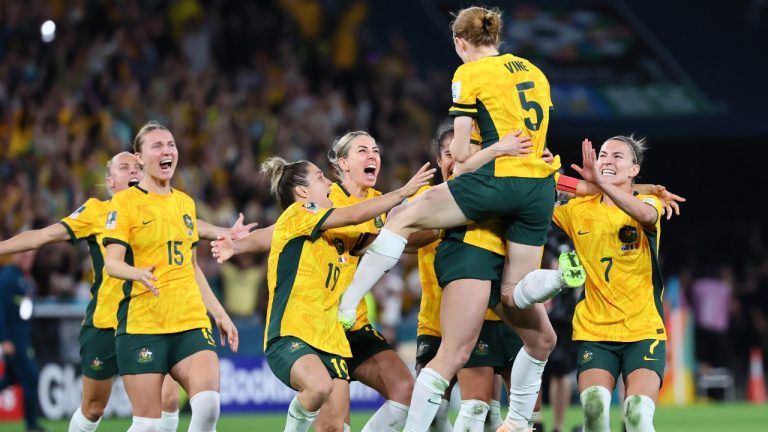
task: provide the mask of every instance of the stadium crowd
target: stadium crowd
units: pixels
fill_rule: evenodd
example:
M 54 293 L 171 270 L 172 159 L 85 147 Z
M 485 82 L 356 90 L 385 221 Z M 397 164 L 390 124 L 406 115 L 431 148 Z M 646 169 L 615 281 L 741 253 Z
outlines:
M 179 0 L 171 2 L 129 2 L 117 9 L 98 2 L 0 2 L 0 239 L 24 230 L 54 223 L 92 196 L 105 198 L 104 167 L 110 156 L 128 149 L 138 127 L 150 119 L 158 120 L 174 131 L 182 162 L 174 186 L 197 199 L 199 218 L 228 227 L 242 210 L 246 221 L 257 221 L 264 226 L 275 221 L 280 211 L 269 195 L 269 185 L 255 167 L 272 154 L 291 160 L 306 159 L 326 168 L 326 152 L 333 139 L 350 130 L 368 130 L 383 150 L 384 167 L 378 187 L 385 192 L 400 184 L 429 157 L 429 141 L 449 105 L 450 71 L 417 70 L 404 37 L 385 34 L 383 44 L 361 26 L 368 12 L 365 0 L 280 0 L 245 4 L 199 0 Z M 762 345 L 764 361 L 768 360 L 768 259 L 762 232 L 752 232 L 745 247 L 727 261 L 711 261 L 703 238 L 692 241 L 688 249 L 692 255 L 665 274 L 677 273 L 696 318 L 697 338 L 708 338 L 696 355 L 702 365 L 733 368 L 745 380 L 749 347 Z M 266 308 L 266 255 L 236 257 L 230 265 L 217 266 L 207 247 L 200 247 L 200 266 L 232 316 L 259 320 Z M 41 248 L 33 268 L 39 299 L 87 299 L 91 276 L 88 252 L 60 244 Z M 400 318 L 415 314 L 420 291 L 415 259 L 404 259 L 400 267 L 379 285 L 379 304 L 389 308 L 385 313 L 388 337 L 399 323 L 391 308 L 400 309 Z M 45 43 L 38 32 L 39 23 L 51 17 L 57 25 L 55 40 Z

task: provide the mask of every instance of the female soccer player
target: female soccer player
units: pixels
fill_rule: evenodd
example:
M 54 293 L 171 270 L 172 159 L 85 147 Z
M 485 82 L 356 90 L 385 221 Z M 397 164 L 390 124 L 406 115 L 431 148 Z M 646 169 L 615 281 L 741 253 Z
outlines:
M 94 279 L 91 289 L 91 299 L 86 309 L 86 315 L 81 329 L 80 345 L 83 391 L 82 403 L 70 420 L 69 432 L 88 432 L 96 430 L 111 394 L 113 378 L 118 373 L 115 352 L 115 331 L 117 324 L 117 307 L 121 296 L 120 287 L 122 281 L 111 278 L 103 271 L 104 251 L 101 243 L 109 202 L 91 198 L 74 212 L 59 222 L 42 229 L 26 231 L 0 243 L 0 255 L 21 252 L 42 247 L 47 244 L 70 240 L 73 244 L 83 240 L 88 243 L 93 263 Z M 105 180 L 110 196 L 140 182 L 143 177 L 141 165 L 133 154 L 122 151 L 107 162 Z M 178 424 L 178 394 L 177 383 L 168 375 L 163 384 L 161 432 L 175 431 Z M 242 226 L 242 215 L 229 231 L 198 220 L 201 238 L 212 240 L 224 232 L 236 239 L 245 236 L 254 224 Z
M 549 165 L 541 159 L 546 139 L 551 104 L 548 80 L 539 69 L 527 60 L 508 54 L 498 55 L 502 21 L 499 11 L 476 7 L 459 11 L 452 25 L 456 52 L 464 63 L 455 73 L 452 86 L 453 104 L 449 112 L 454 118 L 455 137 L 449 149 L 456 161 L 470 165 L 478 153 L 471 154 L 470 136 L 472 121 L 476 119 L 480 129 L 482 147 L 487 148 L 512 131 L 522 130 L 532 144 L 528 157 L 499 157 L 474 171 L 468 172 L 430 190 L 408 204 L 390 219 L 362 260 L 357 272 L 340 305 L 339 318 L 347 326 L 353 322 L 354 316 L 351 310 L 380 277 L 397 262 L 411 233 L 419 230 L 456 227 L 497 217 L 505 224 L 506 252 L 501 290 L 506 312 L 525 345 L 516 358 L 512 373 L 509 414 L 506 422 L 510 431 L 527 430 L 540 384 L 542 371 L 556 338 L 543 306 L 534 302 L 548 297 L 563 287 L 580 285 L 585 277 L 574 254 L 559 271 L 539 270 L 542 249 L 554 206 L 556 164 Z M 447 362 L 436 369 L 425 368 L 417 379 L 406 431 L 424 431 L 438 407 L 429 400 L 440 397 L 457 369 L 456 362 Z M 457 331 L 460 340 L 468 340 L 478 333 L 488 304 L 489 290 L 478 294 L 468 287 L 466 291 L 454 293 L 465 299 L 462 309 L 450 312 L 440 320 L 453 325 L 454 329 L 443 328 L 443 332 Z M 464 319 L 472 324 L 463 326 Z
M 611 394 L 620 372 L 625 380 L 624 420 L 628 432 L 653 432 L 653 415 L 665 365 L 665 331 L 662 306 L 663 280 L 659 269 L 658 254 L 662 205 L 655 196 L 632 194 L 632 184 L 639 172 L 645 150 L 645 142 L 630 136 L 616 136 L 604 142 L 597 157 L 590 141 L 582 142 L 583 167 L 573 166 L 585 180 L 599 187 L 600 194 L 571 200 L 555 209 L 553 221 L 570 236 L 587 272 L 584 294 L 576 307 L 573 322 L 573 338 L 577 343 L 578 380 L 584 415 L 585 432 L 608 431 Z
M 385 399 L 383 406 L 372 416 L 363 428 L 363 432 L 379 431 L 383 432 L 394 431 L 400 432 L 404 426 L 414 382 L 413 377 L 400 357 L 387 341 L 369 322 L 367 303 L 363 298 L 358 304 L 356 310 L 356 323 L 346 334 L 352 353 L 348 363 L 351 377 L 379 392 Z M 330 200 L 336 208 L 351 206 L 382 194 L 374 188 L 381 165 L 380 150 L 373 136 L 363 131 L 353 131 L 335 140 L 328 155 L 338 180 L 331 185 Z M 369 237 L 377 235 L 385 219 L 385 214 L 380 214 L 362 223 L 334 231 L 334 240 L 343 242 L 344 249 L 350 252 L 350 264 L 354 269 L 358 264 L 360 249 L 367 246 Z M 324 407 L 320 412 L 315 426 L 318 431 L 331 430 L 341 415 Z M 348 278 L 340 282 L 339 287 L 346 288 L 355 272 L 348 272 Z
M 161 389 L 164 376 L 169 373 L 184 387 L 190 397 L 192 415 L 189 431 L 215 431 L 220 406 L 218 361 L 207 312 L 213 315 L 222 337 L 222 346 L 227 341 L 234 352 L 238 346 L 237 329 L 214 295 L 197 263 L 196 245 L 199 238 L 194 200 L 170 186 L 178 161 L 178 153 L 174 137 L 167 128 L 155 122 L 149 122 L 140 129 L 134 141 L 134 150 L 144 169 L 144 176 L 137 186 L 118 193 L 112 198 L 103 233 L 103 243 L 106 247 L 105 268 L 109 276 L 127 281 L 122 285 L 123 297 L 117 310 L 116 351 L 119 370 L 132 406 L 134 418 L 129 431 L 154 431 L 161 417 Z
M 415 192 L 433 176 L 434 169 L 427 169 L 428 163 L 402 189 L 346 207 L 334 208 L 329 198 L 331 183 L 317 166 L 307 161 L 287 163 L 280 158 L 271 158 L 261 166 L 272 180 L 272 193 L 284 211 L 272 228 L 272 237 L 268 268 L 269 301 L 265 339 L 265 351 L 270 368 L 281 381 L 300 392 L 290 404 L 285 431 L 307 431 L 321 407 L 341 414 L 341 422 L 348 416 L 349 403 L 348 382 L 351 370 L 346 363 L 353 353 L 343 329 L 336 319 L 336 308 L 344 282 L 350 279 L 354 270 L 350 248 L 343 243 L 345 229 L 369 221 L 387 211 Z M 263 240 L 254 240 L 254 236 L 263 237 L 267 229 L 234 243 L 226 239 L 215 242 L 213 253 L 221 262 L 236 253 L 253 251 L 268 247 Z

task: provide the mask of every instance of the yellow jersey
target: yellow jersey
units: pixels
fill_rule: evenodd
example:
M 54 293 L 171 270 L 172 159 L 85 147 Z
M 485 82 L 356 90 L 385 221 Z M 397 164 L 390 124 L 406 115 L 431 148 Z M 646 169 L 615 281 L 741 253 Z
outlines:
M 297 202 L 288 207 L 275 223 L 268 263 L 268 281 L 269 299 L 265 329 L 265 350 L 271 341 L 284 336 L 296 336 L 315 349 L 345 357 L 351 357 L 351 351 L 343 328 L 337 319 L 340 297 L 344 290 L 340 281 L 350 279 L 354 275 L 355 267 L 352 263 L 346 250 L 337 249 L 338 237 L 334 230 L 321 231 L 321 226 L 334 209 L 323 209 L 313 203 L 301 203 Z
M 541 160 L 542 153 L 546 145 L 546 136 L 549 124 L 549 115 L 552 108 L 549 82 L 543 73 L 534 65 L 527 60 L 510 54 L 486 57 L 461 65 L 455 72 L 452 84 L 452 105 L 448 112 L 450 116 L 469 116 L 477 121 L 483 147 L 490 146 L 507 134 L 519 129 L 532 138 L 533 152 L 526 157 L 499 157 L 480 168 L 476 172 L 499 177 L 512 177 L 545 178 L 560 168 L 559 160 L 550 165 Z
M 658 249 L 660 237 L 660 218 L 653 227 L 644 227 L 615 205 L 610 206 L 602 203 L 603 194 L 573 199 L 565 204 L 555 208 L 553 219 L 556 225 L 563 229 L 574 242 L 575 249 L 587 273 L 585 289 L 576 307 L 573 319 L 573 340 L 616 342 L 634 342 L 647 339 L 667 340 L 663 319 L 663 282 L 658 261 Z M 637 198 L 654 207 L 661 216 L 662 204 L 656 196 L 638 194 Z
M 377 235 L 387 219 L 385 213 L 371 220 L 357 225 L 338 228 L 333 230 L 335 237 L 342 241 L 347 252 L 353 251 L 362 245 L 366 244 L 371 235 Z M 382 195 L 380 191 L 370 188 L 366 191 L 366 197 L 360 198 L 352 195 L 338 182 L 332 184 L 329 197 L 335 208 L 347 207 L 371 198 L 377 197 Z M 366 325 L 370 324 L 368 317 L 368 308 L 365 299 L 362 299 L 357 308 L 357 316 L 355 324 L 349 331 L 355 331 L 360 329 Z M 339 281 L 339 286 L 345 290 L 352 280 L 354 276 L 354 271 L 349 277 Z M 348 254 L 351 264 L 356 268 L 359 262 L 360 257 Z
M 440 239 L 422 247 L 417 251 L 419 276 L 422 292 L 417 327 L 417 335 L 427 335 L 441 337 L 440 322 L 440 308 L 442 293 L 442 289 L 439 285 L 435 271 L 434 264 L 437 248 L 440 243 Z M 461 228 L 461 234 L 451 234 L 452 230 L 446 231 L 446 236 L 457 235 L 456 240 L 463 241 L 460 239 L 468 236 L 473 245 L 504 256 L 506 250 L 504 241 L 500 234 L 500 223 L 489 221 L 482 224 L 472 224 Z M 500 319 L 492 310 L 488 308 L 484 320 L 499 321 Z M 430 186 L 424 186 L 413 197 L 425 192 Z
M 210 328 L 210 321 L 195 277 L 192 259 L 193 249 L 198 241 L 195 203 L 189 196 L 174 188 L 168 195 L 153 194 L 136 186 L 113 195 L 106 219 L 103 244 L 117 243 L 126 247 L 125 262 L 140 269 L 155 266 L 154 274 L 158 280 L 154 282 L 160 294 L 156 297 L 140 282 L 125 281 L 122 286 L 123 297 L 119 304 L 117 334 L 167 334 L 199 328 Z
M 115 329 L 117 325 L 117 312 L 118 304 L 122 296 L 121 288 L 123 281 L 109 277 L 104 269 L 104 263 L 105 251 L 102 243 L 104 231 L 104 222 L 109 211 L 110 202 L 90 198 L 74 212 L 60 221 L 69 234 L 71 243 L 75 244 L 81 241 L 86 241 L 92 261 L 93 271 L 93 279 L 90 291 L 91 296 L 82 325 L 103 329 Z

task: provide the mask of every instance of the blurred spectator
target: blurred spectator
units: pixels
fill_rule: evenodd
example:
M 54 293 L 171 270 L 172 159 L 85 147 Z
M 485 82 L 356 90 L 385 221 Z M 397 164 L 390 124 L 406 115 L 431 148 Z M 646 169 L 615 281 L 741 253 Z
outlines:
M 256 313 L 260 292 L 265 289 L 266 267 L 263 257 L 252 254 L 240 254 L 221 265 L 223 300 L 223 305 L 232 317 L 243 318 L 252 317 Z
M 34 289 L 34 282 L 30 275 L 36 250 L 15 254 L 11 263 L 0 270 L 0 352 L 4 358 L 6 369 L 4 376 L 0 377 L 0 392 L 17 383 L 22 386 L 25 425 L 28 432 L 43 431 L 38 422 L 39 413 L 37 392 L 39 372 L 32 351 L 31 341 L 32 329 L 32 297 Z
M 704 369 L 712 367 L 723 367 L 727 365 L 727 356 L 730 351 L 729 346 L 728 334 L 733 292 L 733 271 L 729 264 L 724 264 L 718 267 L 708 267 L 707 275 L 698 278 L 693 281 L 690 290 L 691 301 L 696 323 L 696 357 L 699 362 L 699 367 Z

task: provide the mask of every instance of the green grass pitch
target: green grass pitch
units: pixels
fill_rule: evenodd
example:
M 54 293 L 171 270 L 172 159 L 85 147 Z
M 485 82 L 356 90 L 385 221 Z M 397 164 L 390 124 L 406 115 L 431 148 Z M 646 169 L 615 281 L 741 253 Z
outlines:
M 712 404 L 681 407 L 659 407 L 656 412 L 655 423 L 657 431 L 735 432 L 768 431 L 768 405 L 740 404 Z M 270 431 L 281 432 L 284 425 L 285 414 L 241 415 L 224 414 L 220 419 L 218 425 L 218 432 L 257 431 Z M 99 432 L 122 432 L 128 429 L 131 419 L 105 419 L 98 428 Z M 567 413 L 565 431 L 570 432 L 571 428 L 580 423 L 581 415 L 579 408 L 573 406 Z M 367 411 L 352 414 L 352 431 L 359 431 L 372 413 Z M 44 424 L 50 432 L 63 432 L 67 430 L 68 421 L 45 421 Z M 611 431 L 621 431 L 621 413 L 618 407 L 614 407 L 611 413 Z M 0 432 L 23 432 L 24 428 L 22 423 L 0 423 Z M 544 414 L 545 427 L 548 432 L 552 426 L 551 411 L 545 409 Z M 190 416 L 182 414 L 178 431 L 186 431 Z

